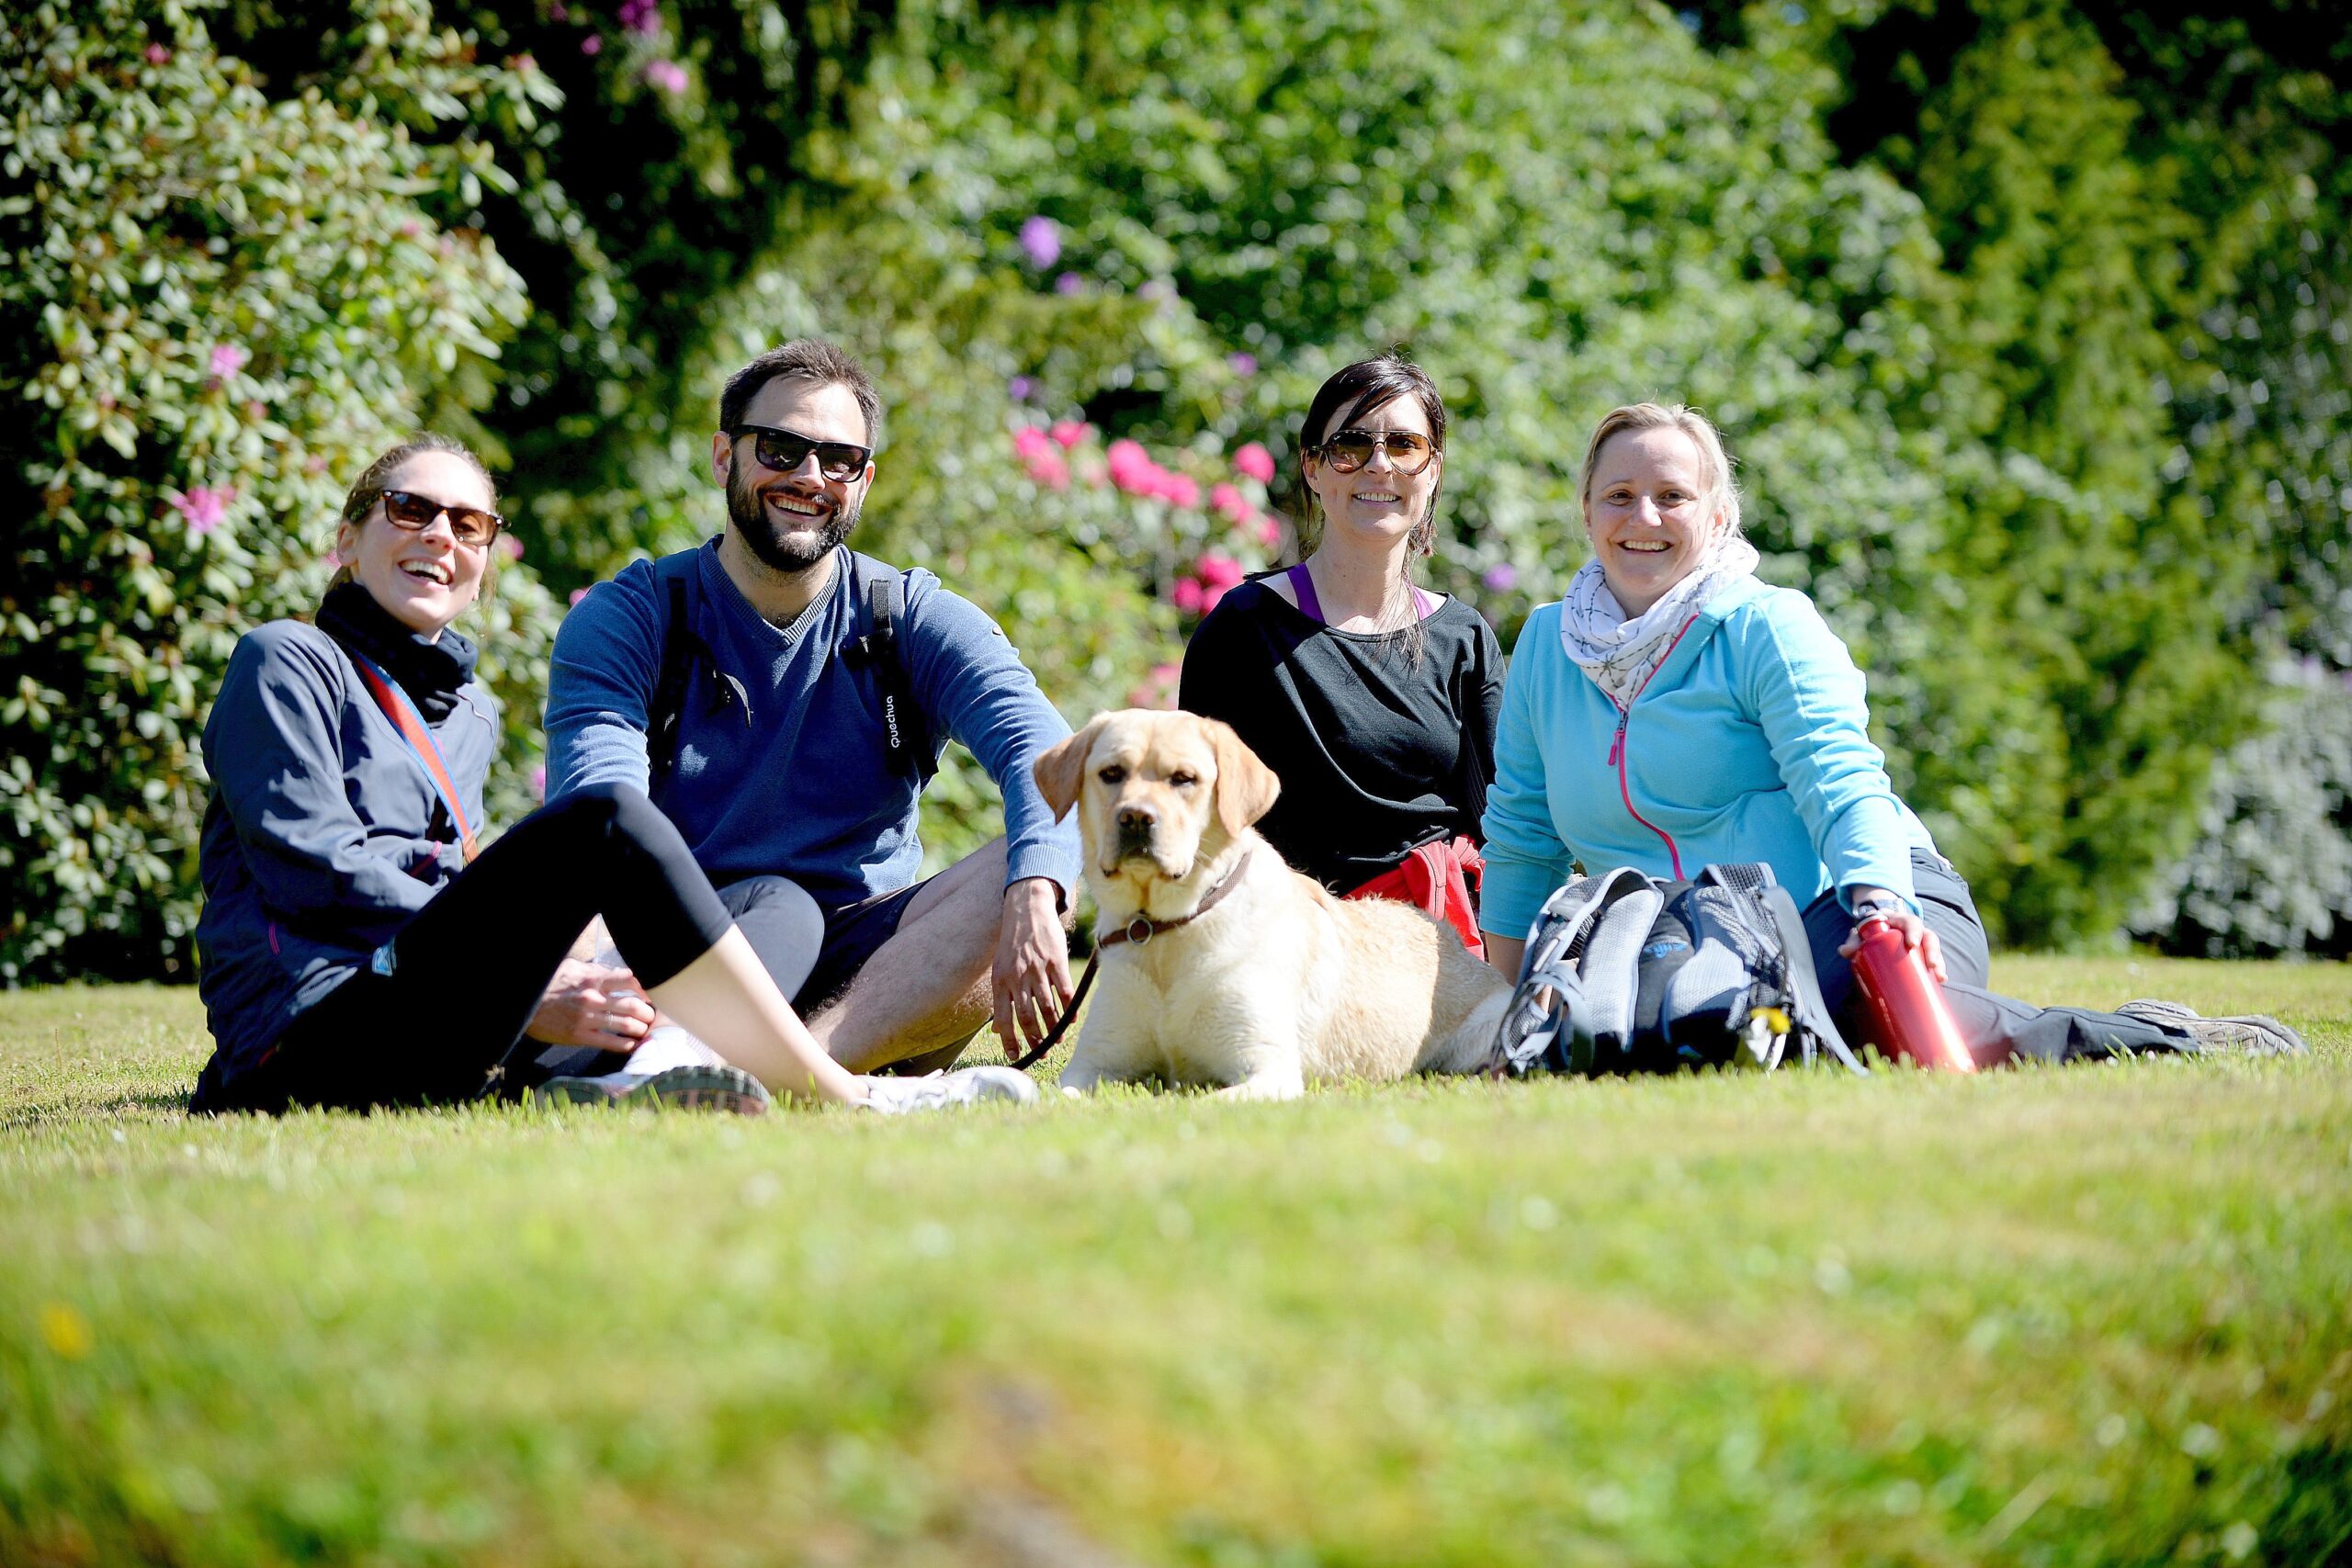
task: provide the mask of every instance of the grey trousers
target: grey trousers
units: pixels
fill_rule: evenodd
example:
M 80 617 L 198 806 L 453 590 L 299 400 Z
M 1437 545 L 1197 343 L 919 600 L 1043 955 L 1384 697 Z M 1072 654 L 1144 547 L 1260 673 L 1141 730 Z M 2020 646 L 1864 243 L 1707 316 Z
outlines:
M 2039 1009 L 1987 990 L 1990 957 L 1987 935 L 1965 882 L 1939 854 L 1915 847 L 1911 852 L 1915 888 L 1924 920 L 1940 942 L 1948 979 L 1943 990 L 1962 1036 L 1981 1066 L 2021 1057 L 2052 1063 L 2139 1053 L 2196 1051 L 2186 1033 L 2108 1013 L 2066 1007 Z M 1856 989 L 1851 964 L 1836 951 L 1849 935 L 1854 922 L 1833 891 L 1822 895 L 1804 912 L 1804 922 L 1823 994 L 1849 1045 L 1878 1044 L 1867 1007 Z

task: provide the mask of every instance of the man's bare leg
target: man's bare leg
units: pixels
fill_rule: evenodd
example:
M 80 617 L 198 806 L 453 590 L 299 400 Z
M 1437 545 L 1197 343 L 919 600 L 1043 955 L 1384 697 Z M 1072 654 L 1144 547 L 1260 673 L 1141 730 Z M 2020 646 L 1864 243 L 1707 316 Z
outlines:
M 1001 837 L 933 878 L 911 901 L 896 933 L 876 951 L 842 994 L 808 1021 L 808 1031 L 837 1062 L 854 1072 L 869 1073 L 886 1066 L 952 1051 L 992 1016 L 991 968 L 1002 929 L 1007 848 Z

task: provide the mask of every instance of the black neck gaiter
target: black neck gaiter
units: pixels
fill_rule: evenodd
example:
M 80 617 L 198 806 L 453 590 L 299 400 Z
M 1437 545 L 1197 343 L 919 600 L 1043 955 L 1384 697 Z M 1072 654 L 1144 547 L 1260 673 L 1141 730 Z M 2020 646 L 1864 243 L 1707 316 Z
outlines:
M 348 581 L 331 590 L 321 604 L 314 623 L 347 651 L 363 656 L 379 666 L 407 694 L 428 722 L 437 724 L 456 709 L 459 689 L 472 679 L 477 650 L 469 638 L 445 628 L 437 639 L 428 640 L 397 620 L 357 581 Z

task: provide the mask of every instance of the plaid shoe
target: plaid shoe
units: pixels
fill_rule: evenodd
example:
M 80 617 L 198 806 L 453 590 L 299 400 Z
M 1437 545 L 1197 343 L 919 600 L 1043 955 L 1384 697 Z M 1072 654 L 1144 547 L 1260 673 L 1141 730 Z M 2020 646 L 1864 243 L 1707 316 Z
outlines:
M 2147 1024 L 2187 1032 L 2201 1050 L 2236 1051 L 2251 1056 L 2298 1055 L 2308 1054 L 2308 1045 L 2297 1032 L 2274 1019 L 2258 1014 L 2205 1018 L 2181 1004 L 2157 999 L 2135 999 L 2114 1009 L 2116 1014 Z
M 532 1098 L 538 1104 L 582 1104 L 728 1111 L 750 1115 L 764 1113 L 772 1103 L 767 1089 L 747 1073 L 729 1066 L 687 1065 L 648 1075 L 618 1073 L 596 1077 L 558 1077 L 533 1089 Z
M 1031 1104 L 1039 1098 L 1035 1083 L 1025 1074 L 1002 1066 L 983 1066 L 920 1077 L 866 1077 L 862 1080 L 866 1089 L 865 1109 L 883 1114 L 899 1114 L 991 1102 Z

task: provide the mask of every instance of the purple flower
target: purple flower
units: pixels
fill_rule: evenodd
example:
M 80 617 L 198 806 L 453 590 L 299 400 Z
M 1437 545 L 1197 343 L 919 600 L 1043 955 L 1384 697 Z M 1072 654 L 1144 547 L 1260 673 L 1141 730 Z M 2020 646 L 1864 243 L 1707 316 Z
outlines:
M 221 344 L 214 346 L 209 356 L 209 372 L 213 377 L 224 378 L 237 373 L 250 359 L 250 355 L 243 347 L 232 344 Z
M 1065 271 L 1056 277 L 1054 288 L 1057 294 L 1070 296 L 1083 292 L 1084 279 L 1076 271 Z
M 583 55 L 594 56 L 601 52 L 602 41 L 600 35 L 592 33 L 582 38 L 580 48 Z
M 171 503 L 182 515 L 189 530 L 198 536 L 209 535 L 223 521 L 229 502 L 233 498 L 233 490 L 225 488 L 218 490 L 200 486 L 171 497 Z
M 1515 567 L 1507 561 L 1489 566 L 1481 576 L 1482 584 L 1491 592 L 1507 593 L 1516 586 L 1518 577 Z
M 683 93 L 688 85 L 688 75 L 684 67 L 673 61 L 663 59 L 650 62 L 644 69 L 645 79 L 658 88 L 673 95 Z
M 1259 368 L 1259 361 L 1254 355 L 1245 351 L 1237 351 L 1227 355 L 1227 364 L 1236 375 L 1245 378 L 1255 376 Z
M 1031 378 L 1024 375 L 1012 377 L 1008 383 L 1008 393 L 1013 401 L 1026 401 L 1036 391 L 1036 382 Z
M 617 12 L 619 21 L 625 28 L 641 35 L 651 35 L 660 29 L 660 19 L 655 0 L 624 0 Z
M 1041 270 L 1050 267 L 1061 255 L 1062 246 L 1058 226 L 1051 218 L 1034 214 L 1023 221 L 1019 230 L 1019 243 L 1032 265 Z

